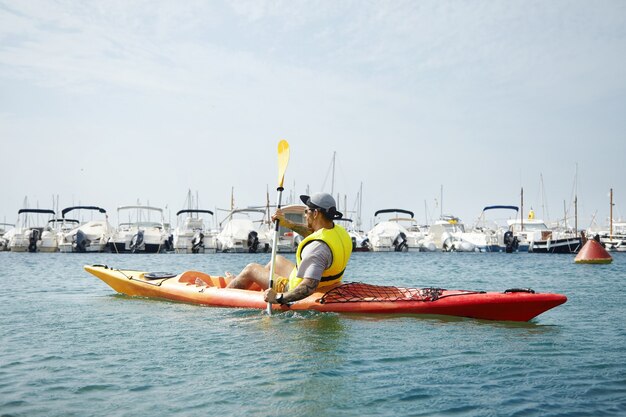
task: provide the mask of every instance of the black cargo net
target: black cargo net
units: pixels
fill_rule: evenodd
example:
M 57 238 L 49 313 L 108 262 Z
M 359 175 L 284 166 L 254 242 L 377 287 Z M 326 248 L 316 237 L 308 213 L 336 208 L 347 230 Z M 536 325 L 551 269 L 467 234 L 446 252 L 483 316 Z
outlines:
M 436 301 L 443 293 L 444 289 L 436 288 L 405 288 L 390 286 L 380 286 L 356 282 L 342 285 L 327 292 L 319 301 L 322 304 L 338 303 L 361 302 L 384 302 L 407 301 Z

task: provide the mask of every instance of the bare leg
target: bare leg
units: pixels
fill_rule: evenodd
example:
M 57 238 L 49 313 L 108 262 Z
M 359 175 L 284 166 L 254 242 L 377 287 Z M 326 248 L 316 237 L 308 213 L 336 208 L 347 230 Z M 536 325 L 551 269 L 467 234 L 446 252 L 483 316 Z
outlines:
M 295 265 L 290 261 L 281 255 L 277 255 L 275 259 L 276 264 L 275 265 L 275 274 L 284 277 L 289 277 Z M 270 262 L 264 267 L 269 271 L 270 269 Z M 268 275 L 269 278 L 269 272 Z
M 228 284 L 227 288 L 246 289 L 254 283 L 258 284 L 263 289 L 267 289 L 268 285 L 269 271 L 264 266 L 254 263 L 250 263 Z
M 251 285 L 255 283 L 263 289 L 267 289 L 269 285 L 269 274 L 270 266 L 269 262 L 265 267 L 259 264 L 251 263 L 246 266 L 228 285 L 227 288 L 246 289 Z M 294 266 L 294 264 L 282 256 L 278 255 L 276 258 L 275 274 L 281 276 L 288 277 Z

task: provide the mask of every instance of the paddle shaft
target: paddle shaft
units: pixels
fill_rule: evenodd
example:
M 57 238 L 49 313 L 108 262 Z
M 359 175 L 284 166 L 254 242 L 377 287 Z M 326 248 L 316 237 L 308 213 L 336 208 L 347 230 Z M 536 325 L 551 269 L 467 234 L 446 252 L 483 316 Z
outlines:
M 275 225 L 273 233 L 272 249 L 271 256 L 269 278 L 269 287 L 267 288 L 272 288 L 273 286 L 275 266 L 275 260 L 277 251 L 278 241 L 279 223 L 278 218 L 275 222 Z M 283 187 L 279 186 L 277 189 L 278 194 L 277 199 L 277 208 L 280 209 L 281 207 Z M 266 310 L 268 315 L 272 315 L 272 303 L 268 302 Z

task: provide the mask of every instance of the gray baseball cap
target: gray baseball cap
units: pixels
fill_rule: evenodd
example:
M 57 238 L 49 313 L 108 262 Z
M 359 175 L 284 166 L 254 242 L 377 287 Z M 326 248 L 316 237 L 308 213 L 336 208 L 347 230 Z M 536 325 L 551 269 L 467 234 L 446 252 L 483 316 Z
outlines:
M 335 199 L 330 194 L 323 192 L 318 192 L 311 196 L 305 195 L 300 196 L 301 201 L 310 208 L 319 209 L 329 214 L 332 219 L 339 219 L 343 217 L 342 213 L 337 211 Z

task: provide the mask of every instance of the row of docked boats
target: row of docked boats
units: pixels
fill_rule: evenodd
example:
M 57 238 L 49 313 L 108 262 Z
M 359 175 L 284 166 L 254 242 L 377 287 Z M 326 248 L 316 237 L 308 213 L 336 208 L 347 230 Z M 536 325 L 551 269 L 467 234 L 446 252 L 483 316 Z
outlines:
M 77 252 L 150 253 L 173 252 L 185 253 L 224 252 L 248 252 L 267 251 L 269 247 L 269 222 L 264 218 L 266 211 L 258 208 L 232 209 L 219 225 L 219 229 L 212 227 L 206 217 L 212 217 L 214 212 L 210 210 L 194 209 L 180 210 L 177 214 L 177 226 L 173 229 L 164 219 L 162 208 L 144 205 L 130 205 L 117 208 L 118 227 L 112 227 L 106 210 L 97 206 L 75 206 L 62 209 L 60 218 L 53 209 L 34 209 L 26 208 L 18 210 L 18 221 L 13 225 L 4 223 L 0 231 L 0 250 L 9 250 L 13 252 Z M 85 221 L 72 217 L 73 213 L 81 213 L 80 218 L 91 217 Z M 261 215 L 261 219 L 253 220 L 252 214 Z M 85 217 L 84 212 L 92 213 Z
M 581 248 L 581 237 L 575 231 L 548 227 L 543 220 L 535 219 L 532 209 L 527 220 L 517 216 L 518 206 L 487 206 L 474 226 L 469 228 L 457 217 L 450 215 L 444 215 L 430 226 L 419 226 L 411 211 L 400 209 L 388 209 L 376 211 L 375 218 L 384 213 L 392 213 L 396 216 L 383 221 L 377 221 L 375 227 L 366 233 L 367 245 L 372 251 L 409 251 L 480 252 L 509 252 L 562 253 L 575 253 Z M 485 220 L 485 212 L 497 209 L 514 210 L 516 215 L 506 221 L 506 225 L 488 224 Z
M 223 219 L 217 224 L 212 210 L 193 208 L 181 210 L 177 213 L 177 225 L 173 228 L 164 221 L 163 209 L 145 205 L 120 206 L 117 210 L 118 225 L 114 228 L 109 222 L 107 211 L 99 206 L 75 206 L 64 208 L 58 217 L 52 209 L 19 209 L 16 225 L 0 224 L 0 249 L 16 252 L 71 252 L 158 253 L 165 252 L 186 253 L 245 252 L 270 252 L 273 227 L 270 222 L 270 209 L 257 207 L 227 210 Z M 503 252 L 576 253 L 581 248 L 582 236 L 574 230 L 561 227 L 549 228 L 543 220 L 535 218 L 532 210 L 525 216 L 520 216 L 517 206 L 486 206 L 474 226 L 468 227 L 458 218 L 450 215 L 443 216 L 431 225 L 419 225 L 412 212 L 404 209 L 383 209 L 375 212 L 373 227 L 367 232 L 360 230 L 350 218 L 339 220 L 351 235 L 354 251 L 391 252 L 436 252 Z M 611 222 L 611 230 L 589 230 L 609 251 L 626 251 L 626 222 Z M 299 234 L 280 226 L 277 246 L 279 252 L 294 252 L 302 238 Z M 293 222 L 304 223 L 304 205 L 283 206 L 284 214 Z M 508 210 L 513 213 L 503 225 L 486 221 L 485 214 L 494 210 Z

